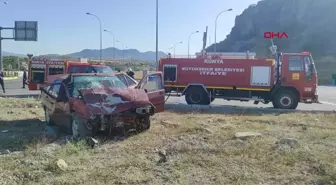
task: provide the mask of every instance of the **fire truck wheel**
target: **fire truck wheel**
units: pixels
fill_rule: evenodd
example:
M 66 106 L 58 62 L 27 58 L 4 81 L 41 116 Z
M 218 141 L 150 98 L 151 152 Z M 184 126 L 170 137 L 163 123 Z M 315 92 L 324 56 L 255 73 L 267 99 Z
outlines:
M 188 90 L 185 95 L 185 99 L 188 105 L 189 104 L 194 104 L 203 105 L 207 102 L 204 102 L 204 100 L 208 99 L 206 93 L 202 88 L 197 87 L 193 87 L 189 89 Z
M 273 105 L 275 108 L 286 109 L 296 109 L 298 105 L 299 101 L 297 96 L 293 91 L 287 90 L 281 90 L 274 96 L 274 100 L 272 101 Z

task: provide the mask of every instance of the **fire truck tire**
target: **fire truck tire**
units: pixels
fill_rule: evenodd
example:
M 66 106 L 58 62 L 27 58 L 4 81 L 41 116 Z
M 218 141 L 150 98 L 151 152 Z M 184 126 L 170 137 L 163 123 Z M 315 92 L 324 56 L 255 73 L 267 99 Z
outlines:
M 209 105 L 210 103 L 208 96 L 208 95 L 205 90 L 201 87 L 192 87 L 188 89 L 185 95 L 185 99 L 187 103 L 187 104 L 192 105 Z
M 276 93 L 272 102 L 274 107 L 274 108 L 285 109 L 296 109 L 298 105 L 299 101 L 299 99 L 298 95 L 294 92 L 290 90 L 280 90 L 280 91 Z

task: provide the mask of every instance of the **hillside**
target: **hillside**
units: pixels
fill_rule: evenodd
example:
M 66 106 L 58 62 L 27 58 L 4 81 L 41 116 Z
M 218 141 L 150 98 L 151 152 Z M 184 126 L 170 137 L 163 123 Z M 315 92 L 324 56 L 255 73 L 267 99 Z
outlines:
M 336 71 L 331 71 L 331 69 L 336 69 L 336 65 L 334 61 L 334 56 L 336 56 L 336 38 L 332 36 L 336 29 L 336 13 L 333 12 L 336 5 L 336 0 L 262 0 L 255 6 L 251 6 L 244 10 L 242 14 L 236 17 L 235 24 L 230 33 L 225 40 L 217 43 L 217 51 L 222 52 L 236 52 L 249 50 L 256 52 L 258 56 L 266 56 L 269 52 L 270 40 L 264 39 L 264 32 L 287 32 L 289 39 L 273 39 L 281 52 L 293 52 L 310 51 L 315 59 L 318 71 L 321 75 L 321 83 L 329 83 L 332 73 Z M 213 52 L 213 44 L 206 49 Z M 220 35 L 220 31 L 216 34 Z
M 146 61 L 155 61 L 156 57 L 156 53 L 153 51 L 141 52 L 135 49 L 131 49 L 119 50 L 120 49 L 109 47 L 111 48 L 107 48 L 103 49 L 103 58 L 106 59 L 112 59 L 114 55 L 116 59 L 117 58 L 127 58 L 135 60 Z M 84 49 L 84 50 L 77 52 L 64 55 L 55 54 L 51 54 L 43 55 L 44 56 L 55 58 L 64 56 L 77 58 L 81 57 L 86 58 L 98 59 L 100 55 L 100 50 L 94 49 Z M 25 55 L 20 54 L 16 54 L 7 52 L 3 52 L 4 56 L 20 56 L 24 57 Z M 166 56 L 165 52 L 159 51 L 159 58 Z M 115 52 L 115 55 L 112 54 Z
M 23 57 L 27 57 L 25 55 L 21 54 L 17 54 L 3 51 L 2 54 L 2 56 L 14 56 Z
M 156 57 L 156 53 L 152 51 L 142 52 L 139 51 L 135 49 L 130 49 L 120 50 L 116 48 L 111 47 L 109 48 L 103 49 L 103 58 L 109 59 L 113 58 L 113 54 L 115 51 L 115 58 L 130 58 L 138 60 L 153 61 L 155 61 Z M 85 49 L 79 52 L 68 54 L 66 56 L 76 57 L 93 58 L 99 58 L 100 54 L 100 50 L 94 49 L 96 50 L 87 49 Z M 159 57 L 162 57 L 167 55 L 163 52 L 159 51 Z

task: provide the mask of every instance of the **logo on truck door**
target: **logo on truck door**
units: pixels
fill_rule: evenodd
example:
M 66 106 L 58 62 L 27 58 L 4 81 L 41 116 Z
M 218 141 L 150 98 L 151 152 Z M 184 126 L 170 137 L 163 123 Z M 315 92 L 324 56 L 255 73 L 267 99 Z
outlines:
M 298 73 L 293 73 L 292 76 L 292 80 L 299 80 L 300 76 L 300 74 Z
M 218 60 L 210 59 L 206 59 L 205 58 L 204 63 L 211 64 L 223 64 L 224 63 L 223 60 L 220 60 L 216 59 Z

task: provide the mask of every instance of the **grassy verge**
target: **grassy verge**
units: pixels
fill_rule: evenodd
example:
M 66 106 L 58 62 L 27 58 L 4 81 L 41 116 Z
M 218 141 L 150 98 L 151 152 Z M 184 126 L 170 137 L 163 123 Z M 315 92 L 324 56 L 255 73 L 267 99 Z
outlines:
M 39 103 L 33 100 L 0 99 L 0 107 L 3 111 L 0 115 L 0 131 L 7 129 L 7 133 L 0 133 L 0 150 L 4 153 L 9 153 L 0 156 L 0 184 L 68 184 L 89 184 L 158 184 L 244 184 L 248 185 L 257 184 L 329 184 L 336 183 L 336 131 L 336 114 L 319 114 L 301 113 L 255 116 L 247 113 L 222 115 L 196 112 L 188 114 L 183 114 L 170 111 L 158 114 L 153 119 L 151 130 L 147 132 L 130 137 L 122 141 L 112 140 L 103 142 L 96 149 L 90 149 L 83 143 L 63 142 L 47 142 L 41 138 L 43 127 L 40 120 L 43 116 L 43 110 L 38 107 Z M 245 131 L 262 133 L 262 136 L 243 139 L 234 139 L 234 133 Z M 59 168 L 54 164 L 57 159 L 63 159 L 67 164 L 67 168 Z M 279 141 L 284 138 L 292 138 L 298 143 L 286 144 Z

